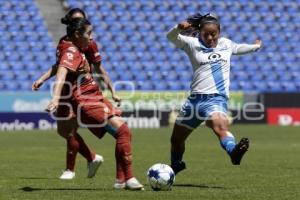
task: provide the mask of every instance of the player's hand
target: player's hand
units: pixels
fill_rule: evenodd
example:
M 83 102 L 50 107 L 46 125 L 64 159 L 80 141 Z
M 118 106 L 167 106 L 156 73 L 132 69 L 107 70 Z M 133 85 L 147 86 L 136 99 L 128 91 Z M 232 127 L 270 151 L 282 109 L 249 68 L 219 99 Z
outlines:
M 261 48 L 262 44 L 262 41 L 258 39 L 255 41 L 255 44 L 259 45 Z
M 116 94 L 112 94 L 112 98 L 117 104 L 117 106 L 120 106 L 121 104 L 122 99 L 117 95 Z
M 179 22 L 178 27 L 179 29 L 184 30 L 189 29 L 192 25 L 186 21 L 184 21 L 180 23 Z
M 33 91 L 37 91 L 43 84 L 43 81 L 39 80 L 35 81 L 32 85 L 32 89 Z
M 57 110 L 59 103 L 59 101 L 55 99 L 52 99 L 45 110 L 48 112 L 55 112 Z

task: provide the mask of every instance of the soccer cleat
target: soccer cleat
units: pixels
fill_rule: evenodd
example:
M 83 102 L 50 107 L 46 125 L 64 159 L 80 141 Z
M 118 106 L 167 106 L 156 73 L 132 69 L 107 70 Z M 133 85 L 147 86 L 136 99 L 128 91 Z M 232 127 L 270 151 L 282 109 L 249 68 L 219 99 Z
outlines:
M 101 155 L 97 155 L 96 153 L 94 160 L 89 163 L 88 164 L 88 173 L 87 178 L 93 178 L 95 175 L 99 167 L 103 162 L 104 160 L 102 156 Z
M 133 178 L 128 179 L 125 184 L 125 189 L 132 190 L 144 190 L 144 188 L 142 184 L 140 183 L 139 182 L 135 177 L 131 177 Z
M 116 180 L 114 184 L 113 188 L 117 190 L 124 189 L 125 189 L 126 185 L 126 183 L 124 182 L 122 182 L 118 180 Z
M 73 180 L 71 179 L 75 178 L 75 172 L 72 171 L 68 169 L 62 172 L 64 173 L 59 177 L 59 179 L 64 180 Z
M 184 161 L 179 161 L 181 162 L 176 162 L 175 164 L 171 165 L 171 167 L 173 170 L 175 174 L 175 175 L 181 171 L 185 169 L 186 169 L 186 165 Z
M 241 160 L 244 155 L 248 149 L 249 147 L 249 139 L 247 138 L 242 138 L 238 144 L 236 144 L 235 148 L 233 150 L 230 155 L 232 164 L 235 165 L 240 165 Z

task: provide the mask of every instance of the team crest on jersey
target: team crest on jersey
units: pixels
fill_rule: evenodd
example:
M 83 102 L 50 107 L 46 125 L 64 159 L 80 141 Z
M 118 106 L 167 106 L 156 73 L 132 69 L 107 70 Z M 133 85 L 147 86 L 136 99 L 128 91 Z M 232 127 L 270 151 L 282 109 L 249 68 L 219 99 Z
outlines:
M 72 46 L 67 49 L 74 53 L 77 51 L 75 47 Z
M 221 55 L 217 53 L 211 53 L 208 57 L 209 60 L 212 61 L 216 61 L 221 58 Z

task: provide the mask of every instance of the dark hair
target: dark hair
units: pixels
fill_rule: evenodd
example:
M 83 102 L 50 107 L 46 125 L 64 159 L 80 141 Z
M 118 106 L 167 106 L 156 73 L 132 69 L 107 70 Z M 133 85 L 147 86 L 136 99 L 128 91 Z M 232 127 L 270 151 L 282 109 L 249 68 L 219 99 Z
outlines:
M 78 8 L 74 8 L 70 10 L 69 10 L 67 14 L 66 13 L 65 17 L 61 18 L 61 23 L 67 25 L 72 21 L 72 15 L 74 15 L 76 13 L 81 13 L 84 17 L 85 18 L 86 18 L 86 14 L 85 13 L 82 9 Z
M 205 24 L 212 23 L 217 25 L 220 32 L 220 23 L 219 19 L 216 15 L 209 13 L 203 16 L 202 17 L 199 23 L 199 30 L 201 30 Z
M 201 30 L 205 24 L 209 23 L 213 23 L 217 25 L 220 31 L 220 24 L 219 20 L 217 16 L 211 13 L 206 13 L 208 14 L 203 15 L 199 13 L 195 13 L 197 14 L 192 15 L 187 18 L 187 22 L 191 24 L 195 29 L 197 29 Z
M 66 30 L 67 34 L 68 37 L 72 37 L 76 31 L 78 31 L 82 36 L 85 31 L 86 31 L 86 27 L 87 25 L 91 25 L 91 24 L 87 19 L 83 18 L 73 18 L 75 19 L 71 20 L 67 26 Z

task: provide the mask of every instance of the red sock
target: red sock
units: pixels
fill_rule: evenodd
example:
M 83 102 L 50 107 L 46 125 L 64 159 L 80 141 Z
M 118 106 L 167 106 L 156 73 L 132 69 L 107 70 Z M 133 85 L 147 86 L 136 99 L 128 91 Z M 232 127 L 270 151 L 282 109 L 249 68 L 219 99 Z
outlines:
M 93 161 L 93 160 L 95 157 L 95 153 L 91 151 L 87 145 L 84 141 L 82 137 L 77 133 L 75 135 L 76 139 L 79 144 L 79 153 L 89 162 Z
M 117 179 L 121 178 L 121 181 L 124 177 L 121 177 L 125 175 L 125 181 L 133 177 L 132 166 L 132 161 L 131 142 L 131 134 L 127 124 L 124 123 L 118 130 L 116 136 L 115 135 L 116 140 L 116 144 L 115 153 L 117 165 Z
M 77 153 L 79 149 L 79 144 L 74 135 L 72 135 L 67 138 L 67 147 L 66 164 L 66 168 L 72 171 L 74 171 L 76 158 Z
M 116 144 L 115 154 L 116 164 L 116 178 L 120 183 L 125 182 L 125 174 L 123 168 L 121 159 L 118 157 L 118 153 L 117 146 Z

